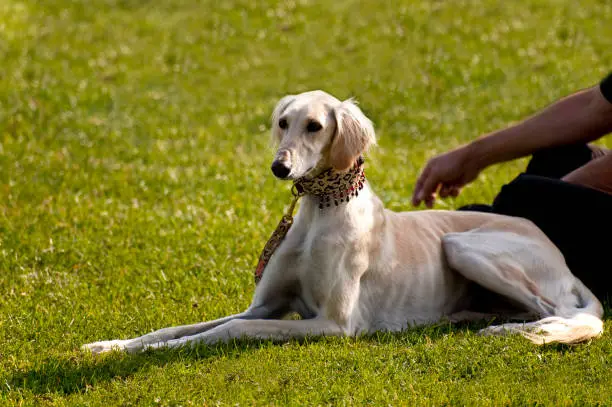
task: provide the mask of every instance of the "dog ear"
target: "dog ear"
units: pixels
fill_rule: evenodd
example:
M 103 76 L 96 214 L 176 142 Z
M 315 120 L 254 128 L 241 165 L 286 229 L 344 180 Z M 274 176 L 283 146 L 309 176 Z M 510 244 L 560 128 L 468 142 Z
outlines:
M 286 95 L 278 101 L 274 109 L 272 114 L 271 119 L 272 142 L 277 143 L 281 140 L 281 133 L 278 124 L 279 119 L 282 114 L 291 103 L 296 99 L 296 95 Z
M 365 153 L 370 146 L 376 143 L 375 132 L 372 123 L 357 106 L 353 99 L 348 99 L 333 109 L 333 113 L 336 121 L 336 132 L 330 150 L 330 156 L 331 164 L 337 171 L 344 171 L 350 168 L 361 154 Z

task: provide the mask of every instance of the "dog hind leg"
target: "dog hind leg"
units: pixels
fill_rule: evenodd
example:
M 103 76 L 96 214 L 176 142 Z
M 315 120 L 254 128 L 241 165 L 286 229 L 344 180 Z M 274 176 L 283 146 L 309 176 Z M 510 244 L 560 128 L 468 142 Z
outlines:
M 554 246 L 534 238 L 507 231 L 477 229 L 461 233 L 451 233 L 444 236 L 442 242 L 445 254 L 450 266 L 465 277 L 492 291 L 512 299 L 523 305 L 527 311 L 534 312 L 544 319 L 527 323 L 509 323 L 486 328 L 480 332 L 486 334 L 501 335 L 509 333 L 519 333 L 535 343 L 541 344 L 550 342 L 575 343 L 599 336 L 603 330 L 601 318 L 603 311 L 599 302 L 581 282 L 572 275 L 562 258 L 558 255 Z

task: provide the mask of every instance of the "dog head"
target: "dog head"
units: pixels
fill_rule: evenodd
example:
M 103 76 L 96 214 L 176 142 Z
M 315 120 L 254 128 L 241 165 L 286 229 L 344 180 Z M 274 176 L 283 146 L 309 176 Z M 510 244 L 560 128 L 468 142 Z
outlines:
M 341 101 L 322 91 L 312 91 L 294 95 L 287 95 L 278 102 L 272 114 L 272 136 L 279 146 L 271 168 L 275 176 L 281 179 L 293 179 L 316 174 L 320 171 L 331 167 L 338 171 L 345 171 L 351 167 L 359 156 L 367 151 L 370 146 L 376 143 L 375 134 L 372 123 L 357 106 L 352 99 Z

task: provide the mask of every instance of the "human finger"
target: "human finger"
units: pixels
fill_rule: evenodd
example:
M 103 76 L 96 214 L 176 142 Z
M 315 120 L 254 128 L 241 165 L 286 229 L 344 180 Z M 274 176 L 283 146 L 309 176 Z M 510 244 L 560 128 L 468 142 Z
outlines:
M 432 173 L 430 173 L 429 176 L 424 179 L 421 190 L 417 196 L 419 202 L 423 200 L 433 202 L 433 196 L 437 191 L 439 185 L 438 178 Z
M 461 189 L 461 187 L 455 184 L 443 184 L 440 188 L 439 192 L 439 196 L 442 198 L 453 197 L 457 197 L 458 196 Z
M 434 207 L 433 206 L 435 199 L 435 195 L 433 194 L 430 195 L 424 198 L 424 200 L 426 207 L 430 209 Z
M 455 186 L 454 186 L 450 188 L 450 195 L 454 197 L 457 197 L 459 194 L 461 190 L 461 187 Z
M 418 206 L 422 200 L 421 195 L 425 179 L 428 177 L 431 170 L 431 167 L 428 163 L 417 180 L 413 193 L 412 199 L 412 203 L 414 206 Z
M 438 193 L 439 193 L 440 198 L 446 198 L 451 195 L 452 189 L 453 187 L 447 184 L 443 184 L 440 188 Z

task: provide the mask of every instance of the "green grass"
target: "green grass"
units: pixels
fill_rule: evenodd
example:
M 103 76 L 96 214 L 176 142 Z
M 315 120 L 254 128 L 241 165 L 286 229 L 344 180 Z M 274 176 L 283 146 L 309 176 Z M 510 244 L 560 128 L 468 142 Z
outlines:
M 245 309 L 255 288 L 252 274 L 258 254 L 289 201 L 289 185 L 273 179 L 269 167 L 272 154 L 268 134 L 268 119 L 275 102 L 285 94 L 320 88 L 342 98 L 355 96 L 376 126 L 380 144 L 368 155 L 367 176 L 386 205 L 395 210 L 415 210 L 408 204 L 416 176 L 428 157 L 529 115 L 562 96 L 598 82 L 612 67 L 612 4 L 607 0 L 541 0 L 497 2 L 492 0 L 375 2 L 298 0 L 285 2 L 180 0 L 3 0 L 0 4 L 0 403 L 8 405 L 366 405 L 506 405 L 612 405 L 612 324 L 608 319 L 604 338 L 585 345 L 536 347 L 519 338 L 477 338 L 474 326 L 437 326 L 355 339 L 323 339 L 285 344 L 243 342 L 214 348 L 96 357 L 79 352 L 79 345 L 96 340 L 133 337 L 162 327 L 212 319 Z M 437 203 L 438 208 L 455 208 L 468 202 L 490 202 L 499 188 L 525 166 L 524 159 L 490 168 L 457 199 Z

